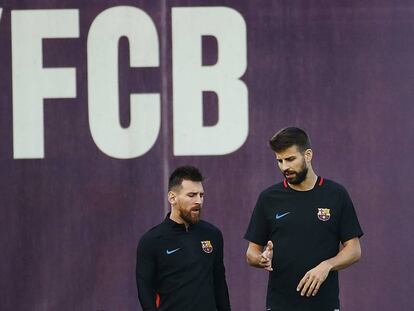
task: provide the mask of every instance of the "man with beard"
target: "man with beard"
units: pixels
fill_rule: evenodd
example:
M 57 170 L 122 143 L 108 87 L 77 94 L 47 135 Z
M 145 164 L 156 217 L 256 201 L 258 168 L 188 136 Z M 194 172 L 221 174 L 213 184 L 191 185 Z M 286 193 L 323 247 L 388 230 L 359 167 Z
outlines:
M 245 236 L 249 243 L 246 255 L 248 264 L 269 271 L 269 277 L 266 302 L 267 310 L 276 311 L 334 311 L 339 310 L 338 270 L 344 269 L 360 259 L 361 251 L 359 239 L 363 234 L 351 200 L 345 188 L 337 183 L 316 175 L 311 164 L 313 154 L 308 136 L 303 130 L 295 127 L 288 127 L 279 131 L 270 139 L 269 144 L 275 154 L 278 165 L 285 178 L 283 182 L 274 185 L 263 191 L 258 199 Z
M 204 199 L 203 178 L 199 170 L 191 166 L 184 166 L 176 169 L 169 178 L 168 193 L 168 200 L 171 206 L 171 211 L 162 223 L 156 226 L 143 235 L 138 245 L 137 254 L 136 276 L 139 300 L 144 311 L 230 311 L 229 295 L 225 277 L 225 270 L 223 262 L 223 238 L 220 230 L 211 224 L 200 219 Z

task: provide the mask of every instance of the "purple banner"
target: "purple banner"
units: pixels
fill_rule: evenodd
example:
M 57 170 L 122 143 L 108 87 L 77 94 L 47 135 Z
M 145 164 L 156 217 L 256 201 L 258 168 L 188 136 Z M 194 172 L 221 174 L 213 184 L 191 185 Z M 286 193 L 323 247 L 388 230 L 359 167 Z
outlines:
M 10 1 L 0 3 L 0 179 L 2 204 L 0 211 L 0 244 L 3 255 L 0 266 L 0 309 L 6 311 L 74 310 L 79 311 L 140 311 L 135 284 L 135 253 L 138 240 L 144 232 L 161 221 L 169 209 L 166 194 L 167 177 L 176 166 L 187 164 L 198 166 L 207 178 L 203 184 L 206 192 L 203 218 L 220 227 L 224 237 L 225 265 L 233 310 L 264 310 L 267 280 L 266 272 L 248 266 L 245 261 L 246 242 L 243 237 L 257 197 L 261 190 L 281 179 L 274 156 L 267 146 L 267 140 L 278 129 L 290 125 L 305 128 L 312 139 L 314 155 L 313 167 L 319 175 L 339 182 L 347 188 L 354 202 L 365 235 L 362 239 L 362 259 L 358 264 L 340 272 L 341 311 L 411 310 L 414 303 L 410 290 L 414 285 L 411 262 L 414 255 L 411 245 L 414 194 L 409 185 L 413 170 L 410 155 L 414 151 L 412 119 L 414 115 L 414 4 L 407 1 L 250 1 L 149 1 L 68 1 Z

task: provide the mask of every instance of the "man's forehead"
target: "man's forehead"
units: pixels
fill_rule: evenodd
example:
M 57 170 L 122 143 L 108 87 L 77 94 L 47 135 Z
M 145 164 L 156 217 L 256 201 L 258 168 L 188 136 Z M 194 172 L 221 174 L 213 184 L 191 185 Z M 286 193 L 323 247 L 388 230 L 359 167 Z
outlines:
M 300 155 L 300 151 L 298 147 L 299 146 L 294 145 L 286 149 L 279 152 L 275 152 L 275 155 L 277 159 L 283 159 L 288 158 L 294 156 L 298 156 L 299 153 Z
M 202 182 L 187 180 L 183 180 L 181 184 L 181 191 L 188 192 L 204 192 Z

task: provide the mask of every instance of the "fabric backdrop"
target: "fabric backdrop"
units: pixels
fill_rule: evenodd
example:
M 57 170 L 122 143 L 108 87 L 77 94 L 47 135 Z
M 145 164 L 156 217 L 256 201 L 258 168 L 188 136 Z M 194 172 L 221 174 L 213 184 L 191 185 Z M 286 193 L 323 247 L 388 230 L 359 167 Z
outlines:
M 414 3 L 410 1 L 346 1 L 188 0 L 152 1 L 106 0 L 92 1 L 70 0 L 2 0 L 0 4 L 0 249 L 0 310 L 5 311 L 99 311 L 139 311 L 135 282 L 135 253 L 138 240 L 144 232 L 161 221 L 167 212 L 166 179 L 176 166 L 187 164 L 198 166 L 206 177 L 204 185 L 206 192 L 203 218 L 222 228 L 225 245 L 225 261 L 233 311 L 264 311 L 267 273 L 250 267 L 245 262 L 246 241 L 242 239 L 259 191 L 281 179 L 273 154 L 267 146 L 267 140 L 276 130 L 289 125 L 301 126 L 311 135 L 314 153 L 313 165 L 318 175 L 341 182 L 351 193 L 364 232 L 361 262 L 340 273 L 342 311 L 366 311 L 413 310 L 414 300 L 411 290 L 414 286 L 412 234 L 414 192 L 412 188 L 413 165 L 414 69 Z

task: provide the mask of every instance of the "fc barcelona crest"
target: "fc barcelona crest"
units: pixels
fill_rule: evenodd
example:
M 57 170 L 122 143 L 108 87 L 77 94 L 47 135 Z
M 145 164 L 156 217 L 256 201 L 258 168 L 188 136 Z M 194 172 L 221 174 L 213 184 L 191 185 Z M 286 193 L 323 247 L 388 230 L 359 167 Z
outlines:
M 318 208 L 318 210 L 317 215 L 319 220 L 324 221 L 328 221 L 330 218 L 330 209 L 326 208 Z
M 207 240 L 209 241 L 201 241 L 202 248 L 205 253 L 212 253 L 213 249 L 213 247 L 211 243 L 211 241 Z

